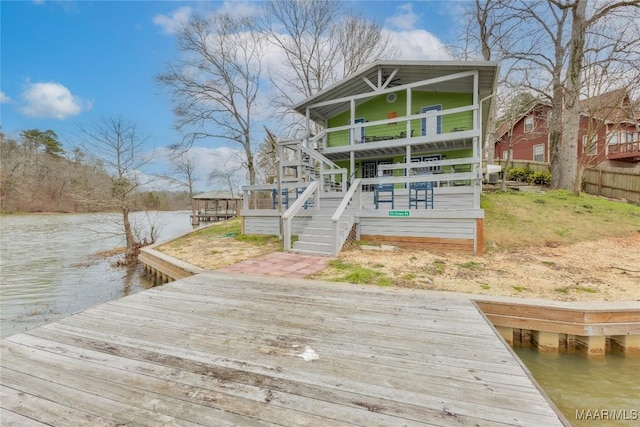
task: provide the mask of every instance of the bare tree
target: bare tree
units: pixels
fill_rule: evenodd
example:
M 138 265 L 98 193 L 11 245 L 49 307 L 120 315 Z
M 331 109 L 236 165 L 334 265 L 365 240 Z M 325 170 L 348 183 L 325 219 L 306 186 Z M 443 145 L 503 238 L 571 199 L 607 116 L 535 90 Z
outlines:
M 505 104 L 510 104 L 513 92 L 513 88 L 508 83 L 509 67 L 513 64 L 505 60 L 505 52 L 518 37 L 519 17 L 507 14 L 501 0 L 477 0 L 464 4 L 464 13 L 460 15 L 462 31 L 456 43 L 448 46 L 449 51 L 453 56 L 462 60 L 470 60 L 501 61 L 501 74 L 498 81 L 498 91 L 494 94 L 493 103 L 494 108 L 489 114 L 487 126 L 487 135 L 485 135 L 484 153 L 487 164 L 492 164 L 495 157 L 496 127 L 495 111 L 503 108 Z
M 285 57 L 284 66 L 271 71 L 271 79 L 280 94 L 274 102 L 283 116 L 291 113 L 291 108 L 297 101 L 311 96 L 375 60 L 394 57 L 389 37 L 382 32 L 380 26 L 344 10 L 342 2 L 331 0 L 273 0 L 266 5 L 266 32 L 269 41 L 279 48 Z
M 255 184 L 255 169 L 252 148 L 252 127 L 261 74 L 261 61 L 265 51 L 262 35 L 256 31 L 254 23 L 248 18 L 235 18 L 228 14 L 217 13 L 206 17 L 195 16 L 181 28 L 177 36 L 182 58 L 169 66 L 166 73 L 159 76 L 158 81 L 169 89 L 173 97 L 177 119 L 177 129 L 187 134 L 181 148 L 189 147 L 197 140 L 205 138 L 221 139 L 239 144 L 243 147 L 245 158 L 243 162 L 247 168 L 250 184 Z
M 173 177 L 179 184 L 187 188 L 192 212 L 192 218 L 196 218 L 195 206 L 193 201 L 195 180 L 196 180 L 195 170 L 198 165 L 198 162 L 195 153 L 188 151 L 176 150 L 172 150 L 169 157 L 172 167 Z M 179 178 L 175 178 L 176 174 Z
M 501 190 L 506 191 L 506 181 L 510 165 L 513 159 L 513 150 L 515 145 L 522 141 L 514 138 L 513 132 L 515 124 L 521 119 L 523 115 L 532 110 L 539 101 L 532 95 L 528 92 L 517 92 L 514 87 L 513 94 L 508 100 L 505 100 L 501 113 L 501 117 L 498 121 L 506 130 L 507 156 L 504 166 L 501 184 Z M 530 132 L 527 137 L 534 137 L 539 136 Z
M 139 136 L 135 125 L 120 118 L 106 118 L 80 131 L 82 142 L 86 155 L 103 165 L 111 180 L 111 194 L 102 196 L 105 198 L 92 202 L 108 207 L 117 209 L 122 215 L 122 223 L 126 245 L 125 264 L 131 264 L 136 262 L 140 247 L 153 242 L 153 234 L 147 238 L 142 238 L 139 231 L 133 228 L 130 218 L 130 214 L 133 210 L 136 191 L 144 184 L 149 184 L 141 181 L 141 168 L 150 161 L 150 156 L 143 155 L 147 150 L 146 145 L 148 138 Z
M 230 191 L 232 197 L 235 197 L 235 195 L 240 193 L 240 178 L 238 175 L 238 169 L 234 168 L 227 163 L 222 162 L 220 166 L 212 170 L 209 175 L 209 180 L 217 183 L 226 188 Z
M 587 0 L 522 0 L 516 1 L 494 0 L 496 7 L 490 11 L 503 24 L 503 30 L 517 26 L 518 38 L 507 38 L 499 47 L 510 64 L 508 68 L 512 81 L 518 81 L 524 89 L 535 91 L 552 104 L 552 115 L 549 124 L 550 155 L 553 187 L 567 189 L 577 194 L 581 189 L 577 177 L 577 140 L 580 117 L 580 96 L 584 87 L 583 70 L 599 65 L 608 67 L 613 64 L 625 67 L 637 66 L 640 49 L 640 35 L 638 27 L 640 0 L 595 2 L 588 8 Z M 599 55 L 587 55 L 596 49 Z

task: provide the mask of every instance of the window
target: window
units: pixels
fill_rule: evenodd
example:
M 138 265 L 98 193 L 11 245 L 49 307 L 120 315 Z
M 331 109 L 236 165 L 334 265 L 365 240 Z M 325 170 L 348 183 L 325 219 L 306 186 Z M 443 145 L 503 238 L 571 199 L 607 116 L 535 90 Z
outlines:
M 589 139 L 588 135 L 583 135 L 582 139 L 583 151 L 583 152 L 587 152 L 588 156 L 593 156 L 597 155 L 597 142 L 596 135 L 592 135 Z
M 531 116 L 527 116 L 524 121 L 524 132 L 531 132 L 534 128 L 534 118 Z
M 441 160 L 441 155 L 437 154 L 437 155 L 411 157 L 411 163 L 425 162 L 436 161 Z M 440 166 L 431 166 L 429 167 L 412 169 L 413 173 L 418 174 L 422 174 L 429 173 L 437 171 L 440 171 Z
M 614 145 L 618 144 L 618 131 L 610 131 L 608 135 L 608 144 L 610 145 Z
M 626 142 L 629 143 L 633 142 L 634 140 L 634 132 L 627 132 L 626 138 Z
M 541 144 L 533 146 L 533 161 L 542 162 L 546 161 L 545 160 L 544 149 L 545 148 L 544 144 Z
M 503 159 L 506 160 L 508 159 L 508 150 L 504 150 L 506 151 L 503 151 Z

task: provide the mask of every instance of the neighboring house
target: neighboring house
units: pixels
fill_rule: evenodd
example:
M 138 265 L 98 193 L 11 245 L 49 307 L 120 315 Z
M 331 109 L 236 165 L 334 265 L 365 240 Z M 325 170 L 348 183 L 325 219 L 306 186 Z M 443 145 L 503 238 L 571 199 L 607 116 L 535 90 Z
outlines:
M 302 139 L 279 142 L 280 176 L 279 183 L 244 187 L 243 218 L 244 232 L 251 234 L 279 234 L 282 219 L 285 249 L 303 252 L 336 255 L 347 239 L 425 248 L 450 249 L 482 253 L 483 211 L 480 207 L 482 147 L 499 68 L 495 62 L 434 61 L 378 61 L 298 104 L 293 108 L 306 118 L 306 133 Z M 299 238 L 292 244 L 292 235 Z
M 607 160 L 612 166 L 619 162 L 640 163 L 640 111 L 631 103 L 628 93 L 622 89 L 581 101 L 581 118 L 576 156 L 590 167 Z M 510 135 L 508 122 L 503 122 L 499 127 L 496 135 L 495 152 L 496 158 L 507 159 L 510 137 L 512 144 L 512 159 L 545 162 L 550 162 L 549 125 L 551 106 L 540 102 L 515 121 Z

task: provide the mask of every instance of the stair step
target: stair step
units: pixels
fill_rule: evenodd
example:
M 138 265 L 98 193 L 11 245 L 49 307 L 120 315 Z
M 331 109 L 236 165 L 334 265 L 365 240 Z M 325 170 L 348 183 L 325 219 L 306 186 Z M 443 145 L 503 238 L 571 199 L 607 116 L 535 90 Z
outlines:
M 293 250 L 302 250 L 317 253 L 332 254 L 332 244 L 328 243 L 322 243 L 304 242 L 298 241 L 293 244 Z
M 322 243 L 331 244 L 333 240 L 333 236 L 326 233 L 320 235 L 310 234 L 303 233 L 298 236 L 298 242 L 311 243 Z
M 328 253 L 312 251 L 308 250 L 300 249 L 294 249 L 292 248 L 291 252 L 308 255 L 316 255 L 329 257 L 333 257 L 333 253 Z
M 306 227 L 300 235 L 322 236 L 327 235 L 332 235 L 332 229 L 328 227 Z

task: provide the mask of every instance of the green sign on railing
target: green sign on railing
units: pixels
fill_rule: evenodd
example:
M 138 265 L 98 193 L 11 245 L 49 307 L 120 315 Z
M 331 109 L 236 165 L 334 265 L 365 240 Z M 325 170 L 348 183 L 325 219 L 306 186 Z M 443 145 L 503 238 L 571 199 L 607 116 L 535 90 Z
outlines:
M 410 211 L 389 211 L 388 214 L 388 216 L 393 217 L 406 217 L 410 216 Z

